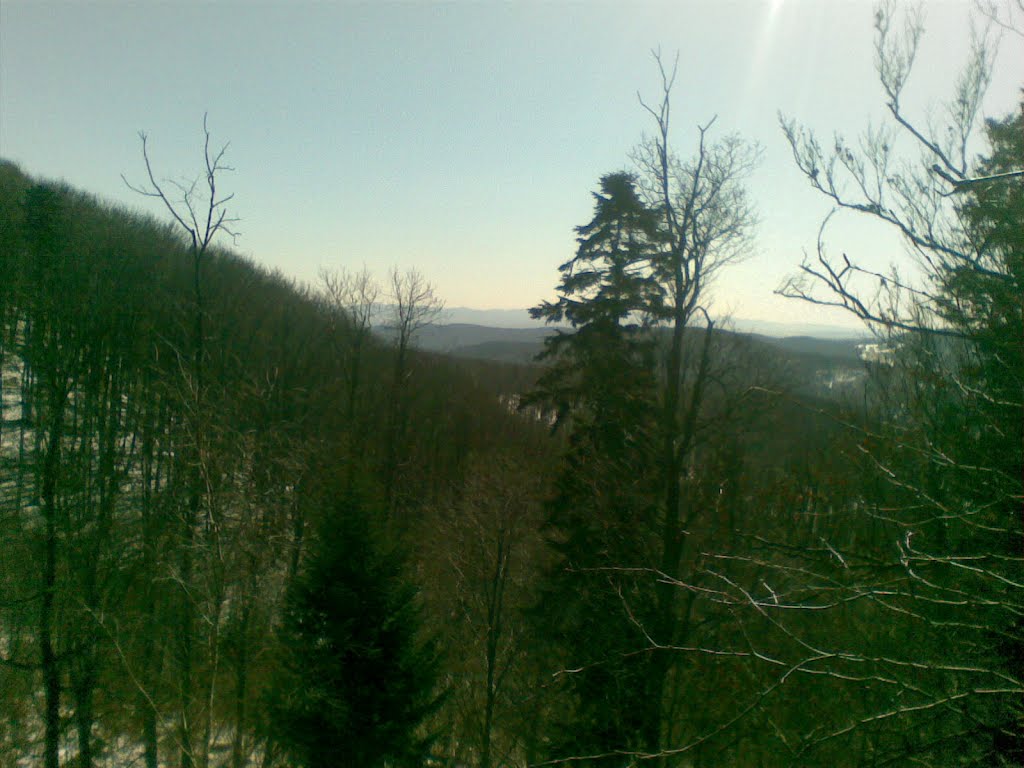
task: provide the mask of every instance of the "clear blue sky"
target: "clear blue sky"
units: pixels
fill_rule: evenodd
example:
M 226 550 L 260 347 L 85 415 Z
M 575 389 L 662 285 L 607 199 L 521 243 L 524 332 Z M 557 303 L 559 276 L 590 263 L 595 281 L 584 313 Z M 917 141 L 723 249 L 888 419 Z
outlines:
M 119 174 L 143 180 L 138 130 L 149 132 L 153 162 L 166 176 L 193 176 L 200 167 L 202 114 L 207 111 L 214 141 L 231 141 L 228 158 L 236 171 L 224 180 L 241 220 L 237 248 L 258 262 L 305 281 L 323 266 L 418 267 L 450 306 L 505 308 L 529 306 L 551 295 L 559 264 L 574 251 L 573 227 L 590 219 L 592 191 L 600 174 L 628 166 L 628 153 L 651 123 L 637 102 L 637 91 L 655 96 L 658 84 L 650 48 L 681 56 L 674 101 L 674 144 L 683 156 L 693 148 L 694 126 L 717 114 L 719 132 L 736 131 L 763 145 L 766 159 L 750 183 L 761 217 L 757 250 L 746 263 L 723 275 L 716 289 L 717 307 L 744 318 L 828 321 L 837 319 L 770 294 L 812 245 L 826 205 L 808 189 L 792 164 L 775 117 L 779 109 L 830 136 L 839 127 L 853 134 L 883 112 L 872 64 L 872 4 L 859 0 L 739 0 L 720 2 L 404 2 L 64 2 L 4 0 L 0 6 L 0 154 L 34 175 L 61 179 L 113 201 L 164 214 L 125 189 Z M 967 46 L 969 2 L 928 2 L 928 33 L 910 86 L 911 106 L 922 109 L 945 98 Z M 1009 35 L 1003 41 L 986 112 L 1001 115 L 1015 108 L 1024 73 L 1024 41 Z M 898 258 L 898 249 L 851 224 L 837 233 Z

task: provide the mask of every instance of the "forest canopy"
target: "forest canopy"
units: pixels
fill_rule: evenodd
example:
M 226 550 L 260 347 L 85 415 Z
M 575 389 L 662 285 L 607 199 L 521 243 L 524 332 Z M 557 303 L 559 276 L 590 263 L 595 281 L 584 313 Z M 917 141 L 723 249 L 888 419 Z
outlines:
M 0 691 L 0 761 L 3 765 L 318 768 L 330 766 L 744 766 L 1021 765 L 1024 753 L 1024 113 L 982 116 L 993 56 L 980 37 L 938 125 L 913 115 L 904 95 L 924 26 L 883 4 L 876 13 L 876 65 L 888 122 L 825 141 L 796 117 L 779 117 L 796 173 L 834 209 L 780 293 L 808 304 L 841 308 L 865 324 L 860 340 L 774 339 L 735 331 L 713 311 L 709 293 L 758 244 L 757 216 L 747 187 L 763 151 L 710 116 L 686 132 L 673 117 L 677 61 L 655 53 L 657 98 L 639 101 L 649 130 L 618 167 L 597 175 L 551 297 L 529 311 L 548 324 L 531 363 L 504 362 L 483 344 L 464 357 L 420 348 L 424 335 L 444 327 L 438 291 L 418 270 L 324 270 L 314 285 L 299 284 L 236 253 L 229 150 L 204 127 L 197 183 L 166 182 L 149 139 L 142 135 L 139 194 L 155 202 L 160 218 L 138 214 L 0 161 Z M 845 216 L 889 228 L 904 244 L 889 270 L 847 253 L 833 226 Z

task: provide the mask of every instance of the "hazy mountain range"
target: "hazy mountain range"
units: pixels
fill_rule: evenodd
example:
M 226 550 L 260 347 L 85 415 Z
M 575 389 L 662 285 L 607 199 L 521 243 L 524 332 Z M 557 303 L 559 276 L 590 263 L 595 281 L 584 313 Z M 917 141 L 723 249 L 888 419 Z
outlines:
M 805 336 L 823 339 L 847 339 L 862 338 L 866 335 L 861 329 L 829 324 L 804 324 L 792 322 L 753 320 L 736 318 L 731 321 L 732 329 L 743 332 L 775 337 Z M 527 309 L 475 309 L 459 307 L 445 309 L 440 320 L 441 323 L 451 325 L 471 325 L 510 329 L 533 329 L 545 327 L 543 323 L 530 317 Z
M 755 348 L 762 348 L 784 370 L 788 371 L 788 380 L 795 391 L 817 396 L 838 394 L 856 388 L 866 374 L 864 357 L 865 337 L 825 338 L 803 335 L 785 337 L 739 331 L 724 332 L 750 338 Z M 498 327 L 467 323 L 430 324 L 417 332 L 416 345 L 427 351 L 463 358 L 521 365 L 534 363 L 543 346 L 544 338 L 558 329 L 540 325 L 530 328 Z M 380 327 L 379 331 L 385 337 L 389 331 Z

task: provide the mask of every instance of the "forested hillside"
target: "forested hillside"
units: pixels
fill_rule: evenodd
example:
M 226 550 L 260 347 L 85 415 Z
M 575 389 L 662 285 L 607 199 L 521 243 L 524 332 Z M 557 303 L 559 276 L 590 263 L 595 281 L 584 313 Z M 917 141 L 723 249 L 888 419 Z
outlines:
M 394 551 L 400 577 L 413 584 L 428 558 L 405 562 L 402 544 L 435 527 L 457 505 L 480 503 L 478 485 L 508 481 L 508 455 L 530 456 L 532 483 L 540 485 L 555 453 L 543 428 L 503 407 L 498 395 L 527 386 L 522 374 L 418 354 L 399 362 L 394 348 L 361 333 L 349 308 L 267 272 L 223 249 L 210 250 L 198 273 L 202 304 L 197 303 L 189 245 L 168 226 L 113 208 L 61 185 L 36 183 L 11 164 L 2 165 L 2 453 L 2 601 L 0 762 L 40 763 L 51 738 L 79 764 L 123 765 L 131 755 L 152 765 L 179 761 L 247 764 L 265 737 L 268 689 L 277 663 L 276 639 L 288 586 L 303 569 L 304 553 L 337 508 L 368 519 L 382 548 Z M 202 349 L 197 351 L 193 329 L 202 314 Z
M 353 292 L 302 289 L 221 248 L 210 249 L 198 272 L 202 303 L 197 300 L 193 254 L 174 228 L 107 205 L 65 186 L 34 181 L 8 163 L 3 170 L 3 409 L 2 414 L 3 594 L 4 761 L 41 761 L 52 742 L 64 764 L 261 764 L 281 749 L 269 719 L 282 686 L 311 687 L 287 675 L 288 593 L 303 582 L 316 549 L 351 551 L 353 536 L 385 560 L 397 578 L 419 593 L 408 642 L 432 640 L 441 652 L 428 666 L 428 689 L 443 697 L 424 719 L 431 754 L 471 758 L 488 749 L 506 759 L 535 761 L 550 748 L 545 724 L 571 713 L 571 701 L 543 628 L 554 618 L 544 594 L 556 560 L 545 503 L 565 442 L 550 432 L 547 419 L 512 406 L 536 381 L 534 369 L 416 352 L 400 363 L 396 340 L 361 327 Z M 702 461 L 721 468 L 700 480 L 701 493 L 749 500 L 784 481 L 787 461 L 810 462 L 805 439 L 825 422 L 780 395 L 794 379 L 788 360 L 744 336 L 722 335 L 714 347 L 718 392 L 700 415 Z M 720 502 L 702 537 L 730 536 L 738 509 Z M 614 612 L 593 614 L 595 637 L 612 627 Z M 362 684 L 387 688 L 387 673 L 373 673 Z M 193 336 L 198 313 L 203 321 L 201 352 Z M 389 621 L 356 612 L 356 622 Z M 299 669 L 312 648 L 298 648 Z
M 156 203 L 167 222 L 123 209 L 0 160 L 0 766 L 229 768 L 628 766 L 1011 766 L 1024 762 L 1024 183 L 1024 111 L 984 122 L 983 136 L 972 138 L 992 61 L 979 43 L 938 129 L 910 119 L 899 101 L 921 32 L 912 19 L 896 34 L 890 6 L 879 7 L 876 60 L 891 126 L 827 143 L 792 118 L 780 118 L 796 171 L 841 214 L 889 228 L 903 240 L 914 268 L 880 271 L 832 244 L 825 219 L 815 248 L 780 291 L 795 300 L 844 309 L 864 323 L 865 339 L 772 338 L 732 332 L 713 312 L 708 290 L 756 245 L 756 216 L 746 184 L 762 150 L 706 121 L 688 151 L 672 145 L 670 119 L 676 69 L 658 54 L 659 98 L 642 102 L 652 129 L 621 168 L 595 179 L 589 218 L 575 226 L 576 249 L 558 266 L 554 296 L 529 310 L 548 330 L 439 326 L 441 302 L 420 272 L 323 271 L 316 286 L 300 285 L 233 252 L 222 161 L 205 129 L 205 167 L 195 185 L 160 182 L 142 142 L 147 183 L 132 188 Z

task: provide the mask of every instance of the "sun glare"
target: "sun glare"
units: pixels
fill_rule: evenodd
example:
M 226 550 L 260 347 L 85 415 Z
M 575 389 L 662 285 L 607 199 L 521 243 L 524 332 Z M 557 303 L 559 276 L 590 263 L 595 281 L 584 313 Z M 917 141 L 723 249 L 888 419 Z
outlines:
M 764 65 L 772 45 L 779 14 L 785 0 L 769 0 L 764 11 L 760 22 L 761 27 L 757 34 L 756 43 L 750 55 L 749 70 L 742 92 L 743 103 L 748 103 L 757 85 L 758 79 L 762 73 Z

